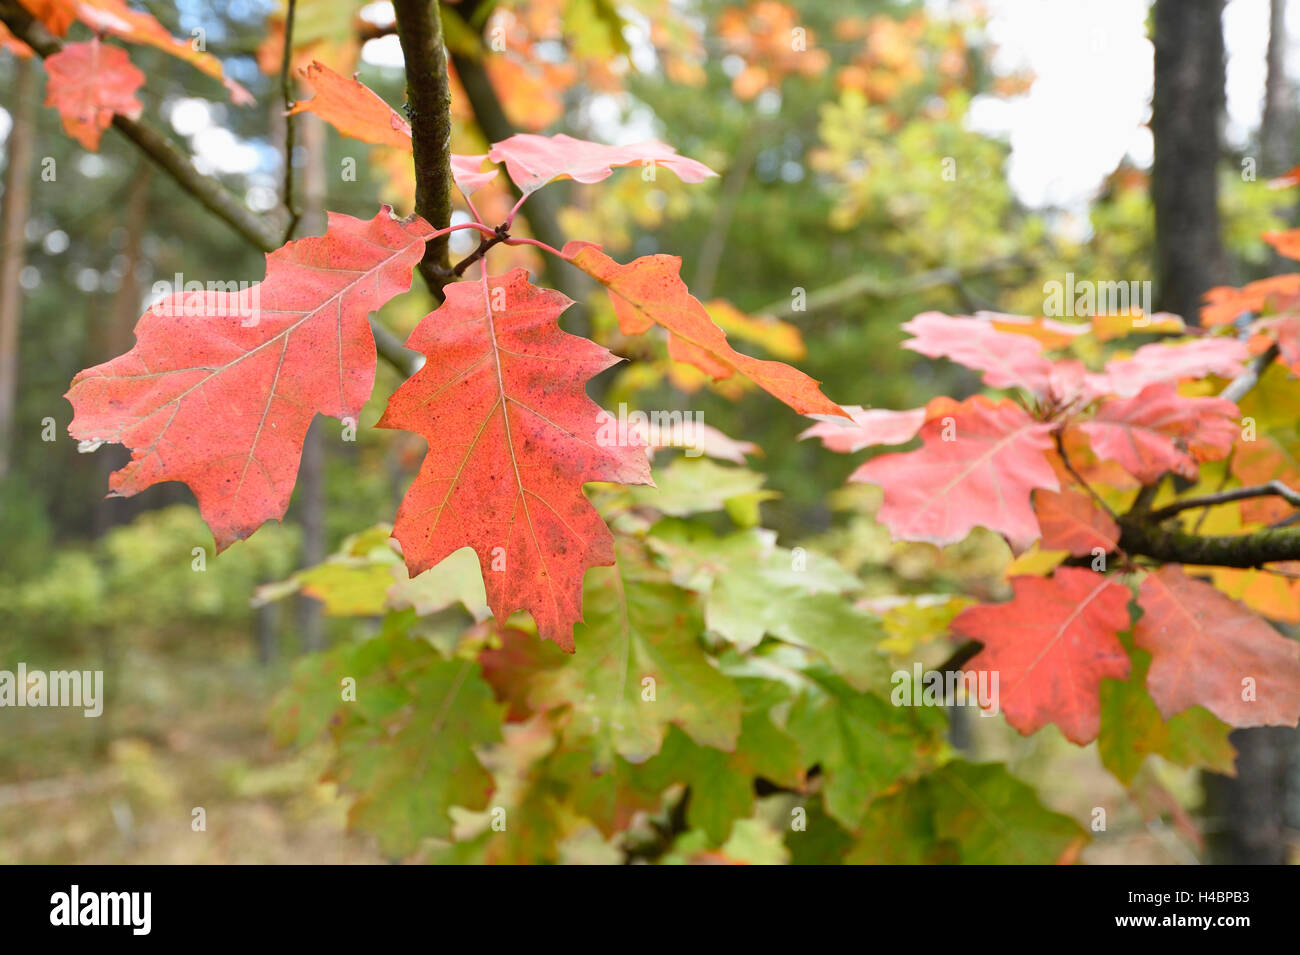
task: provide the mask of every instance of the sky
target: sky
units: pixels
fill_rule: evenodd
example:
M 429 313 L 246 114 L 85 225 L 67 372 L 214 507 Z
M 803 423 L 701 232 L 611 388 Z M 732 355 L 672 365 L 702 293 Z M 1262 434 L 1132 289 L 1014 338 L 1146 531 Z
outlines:
M 1054 206 L 1079 211 L 1096 192 L 1105 177 L 1126 155 L 1140 167 L 1150 167 L 1153 139 L 1144 124 L 1149 120 L 1153 70 L 1153 47 L 1145 34 L 1148 0 L 984 0 L 991 15 L 988 32 L 999 48 L 997 67 L 1030 69 L 1037 78 L 1029 94 L 1011 102 L 982 97 L 972 105 L 972 125 L 981 131 L 1006 135 L 1013 149 L 1007 176 L 1014 191 L 1023 202 L 1034 207 Z M 1266 68 L 1270 0 L 1229 0 L 1224 13 L 1225 46 L 1227 51 L 1227 139 L 1234 147 L 1243 145 L 1261 117 Z M 1288 9 L 1288 34 L 1292 38 L 1286 72 L 1293 80 L 1300 75 L 1300 3 L 1293 0 Z

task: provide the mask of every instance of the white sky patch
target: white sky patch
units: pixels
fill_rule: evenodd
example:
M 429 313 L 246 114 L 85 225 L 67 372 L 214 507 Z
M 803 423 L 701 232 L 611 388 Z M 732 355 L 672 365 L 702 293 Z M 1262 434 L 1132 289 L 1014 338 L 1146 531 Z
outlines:
M 212 115 L 207 101 L 199 98 L 181 98 L 168 102 L 166 109 L 167 118 L 173 129 L 180 135 L 186 137 L 192 136 L 212 125 Z
M 1000 69 L 1028 68 L 1037 78 L 1029 94 L 1011 101 L 979 96 L 971 107 L 971 127 L 981 132 L 1007 136 L 1012 148 L 1007 177 L 1017 197 L 1032 207 L 1056 206 L 1080 213 L 1108 175 L 1125 156 L 1140 167 L 1149 167 L 1154 149 L 1148 124 L 1153 80 L 1154 49 L 1146 35 L 1149 0 L 1090 0 L 1086 3 L 1067 3 L 1056 0 L 988 0 L 990 38 L 1000 47 L 994 64 Z M 1229 0 L 1223 17 L 1227 55 L 1227 135 L 1229 143 L 1240 148 L 1257 127 L 1262 107 L 1268 35 L 1268 0 Z M 1300 27 L 1300 4 L 1291 4 L 1287 32 L 1294 37 Z M 1300 73 L 1300 52 L 1291 44 L 1288 73 Z
M 261 165 L 261 155 L 255 146 L 239 139 L 223 127 L 211 126 L 196 133 L 191 140 L 195 155 L 196 166 L 202 171 L 209 173 L 247 174 L 256 171 Z
M 396 68 L 400 69 L 404 66 L 404 62 L 399 39 L 394 33 L 382 37 L 366 41 L 362 47 L 361 58 L 364 62 L 376 66 Z

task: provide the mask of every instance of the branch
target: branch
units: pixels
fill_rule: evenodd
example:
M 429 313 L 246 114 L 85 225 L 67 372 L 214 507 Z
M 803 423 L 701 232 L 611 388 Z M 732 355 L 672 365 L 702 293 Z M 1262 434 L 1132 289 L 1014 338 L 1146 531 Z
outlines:
M 482 259 L 489 250 L 498 244 L 509 241 L 510 237 L 507 227 L 503 222 L 493 233 L 483 235 L 477 248 L 453 267 L 451 271 L 456 277 L 460 277 L 473 263 Z
M 1258 380 L 1267 368 L 1279 354 L 1279 346 L 1275 341 L 1269 348 L 1254 359 L 1251 364 L 1228 385 L 1219 396 L 1237 403 L 1258 384 Z
M 1208 507 L 1240 500 L 1269 496 L 1281 497 L 1294 506 L 1300 508 L 1300 493 L 1292 489 L 1279 480 L 1273 480 L 1264 484 L 1236 489 L 1180 500 L 1147 515 L 1147 520 L 1154 524 L 1158 524 L 1183 511 L 1203 506 Z
M 415 211 L 438 231 L 450 225 L 452 177 L 450 163 L 451 120 L 450 114 L 451 96 L 438 0 L 394 0 L 398 36 L 404 57 L 416 184 Z M 451 278 L 447 236 L 442 236 L 428 242 L 419 270 L 435 295 L 441 299 L 441 289 Z
M 294 118 L 289 112 L 293 105 L 293 91 L 291 73 L 292 47 L 296 5 L 296 0 L 288 0 L 282 58 L 280 83 L 285 114 L 284 161 L 285 165 L 282 195 L 282 202 L 290 217 L 284 232 L 284 242 L 292 238 L 300 217 L 295 205 L 294 190 L 293 156 L 295 147 L 294 136 L 295 129 Z
M 187 156 L 150 125 L 118 115 L 113 117 L 113 126 L 193 198 L 233 229 L 248 243 L 263 252 L 272 252 L 282 245 L 280 232 L 264 217 L 251 211 L 217 179 L 200 173 Z M 14 0 L 0 0 L 0 19 L 11 32 L 45 58 L 60 51 L 64 45 Z M 371 317 L 370 322 L 379 354 L 405 377 L 412 375 L 423 362 L 422 357 L 405 349 L 398 338 Z
M 516 130 L 505 114 L 481 59 L 472 54 L 452 50 L 451 60 L 479 127 L 488 142 L 500 142 L 515 134 Z M 525 215 L 531 231 L 539 240 L 555 248 L 563 248 L 567 239 L 558 224 L 559 205 L 553 192 L 542 190 L 529 195 Z M 545 261 L 544 272 L 548 283 L 579 304 L 566 313 L 566 326 L 577 332 L 576 310 L 585 299 L 588 286 L 584 277 L 551 261 Z M 481 0 L 463 0 L 457 7 L 458 14 L 468 23 L 472 22 L 482 6 Z M 523 197 L 515 183 L 507 179 L 507 185 L 517 200 Z
M 874 274 L 865 273 L 853 275 L 810 293 L 805 300 L 802 311 L 811 312 L 830 307 L 858 297 L 895 298 L 943 286 L 953 286 L 965 295 L 964 281 L 969 278 L 1010 269 L 1025 269 L 1031 266 L 1019 257 L 1008 257 L 959 269 L 950 267 L 937 268 L 897 281 L 888 281 Z M 771 316 L 777 318 L 791 318 L 797 312 L 787 298 L 757 310 L 753 314 Z
M 1119 548 L 1131 556 L 1140 555 L 1164 562 L 1239 568 L 1257 568 L 1269 563 L 1300 559 L 1300 529 L 1265 529 L 1242 535 L 1201 537 L 1176 529 L 1152 525 L 1141 520 L 1132 520 L 1127 515 L 1120 519 L 1121 533 Z

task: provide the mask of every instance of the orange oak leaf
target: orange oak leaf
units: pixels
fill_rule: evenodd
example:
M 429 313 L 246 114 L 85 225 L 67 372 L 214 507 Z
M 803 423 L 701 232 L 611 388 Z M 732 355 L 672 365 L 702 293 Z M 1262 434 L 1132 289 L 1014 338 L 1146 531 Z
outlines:
M 878 484 L 884 491 L 883 502 L 876 516 L 898 540 L 925 541 L 943 546 L 962 540 L 977 525 L 1004 534 L 1017 549 L 1026 547 L 1041 534 L 1031 502 L 1031 491 L 1040 488 L 1059 490 L 1059 481 L 1046 455 L 1052 448 L 1051 425 L 1034 420 L 1013 400 L 996 401 L 978 394 L 940 416 L 931 416 L 919 432 L 923 446 L 915 451 L 882 455 L 865 463 L 851 475 L 850 481 Z
M 34 51 L 25 43 L 13 35 L 6 26 L 0 23 L 0 48 L 11 53 L 16 57 L 22 59 L 29 59 L 34 55 Z
M 642 334 L 656 323 L 669 331 L 669 354 L 674 360 L 685 362 L 722 381 L 738 372 L 801 414 L 825 414 L 847 417 L 847 413 L 823 395 L 816 380 L 782 362 L 756 359 L 735 351 L 700 301 L 691 295 L 680 275 L 681 258 L 663 254 L 643 256 L 625 265 L 617 262 L 592 243 L 571 240 L 562 251 L 564 257 L 607 288 L 620 328 L 624 334 Z
M 678 155 L 675 149 L 659 141 L 651 140 L 627 146 L 611 146 L 573 138 L 563 134 L 550 136 L 522 133 L 493 144 L 488 155 L 492 162 L 505 163 L 508 175 L 526 196 L 554 180 L 568 178 L 584 183 L 594 183 L 609 178 L 614 167 L 636 165 L 668 168 L 686 183 L 697 183 L 717 174 L 699 161 Z
M 145 81 L 145 74 L 131 63 L 125 49 L 104 44 L 95 38 L 87 42 L 67 44 L 61 51 L 48 57 L 45 62 L 48 78 L 45 105 L 55 107 L 59 112 L 65 132 L 90 151 L 97 151 L 103 131 L 111 124 L 113 115 L 118 114 L 134 119 L 140 116 L 144 106 L 134 94 Z
M 1300 464 L 1291 447 L 1269 434 L 1253 434 L 1254 440 L 1239 440 L 1235 443 L 1230 464 L 1230 472 L 1245 486 L 1264 484 L 1276 479 L 1290 487 L 1300 486 Z M 1243 523 L 1271 524 L 1283 520 L 1295 511 L 1294 507 L 1282 498 L 1269 496 L 1240 502 L 1240 513 Z
M 1267 181 L 1268 188 L 1275 189 L 1290 188 L 1300 183 L 1300 165 L 1292 168 L 1280 176 Z
M 1128 628 L 1130 591 L 1115 580 L 1082 568 L 1061 567 L 1049 578 L 1024 576 L 1011 579 L 1014 596 L 1009 603 L 984 605 L 964 610 L 951 624 L 952 631 L 985 644 L 983 650 L 971 660 L 968 669 L 998 674 L 996 698 L 1010 725 L 1026 735 L 1054 722 L 1070 741 L 1082 746 L 1096 738 L 1100 725 L 1099 687 L 1103 678 L 1126 679 L 1131 662 L 1117 634 Z
M 152 46 L 191 64 L 205 74 L 221 82 L 236 105 L 251 105 L 256 101 L 245 88 L 225 75 L 220 60 L 205 51 L 201 32 L 197 31 L 194 36 L 184 39 L 174 38 L 157 19 L 147 12 L 133 9 L 122 0 L 21 0 L 24 6 L 52 32 L 58 36 L 64 36 L 72 22 L 79 19 L 98 34 L 111 34 L 129 42 Z
M 77 19 L 76 0 L 18 0 L 21 4 L 55 36 L 62 37 L 66 35 L 70 27 Z
M 318 61 L 314 61 L 299 73 L 304 81 L 316 93 L 312 98 L 295 102 L 287 115 L 312 112 L 331 125 L 343 135 L 377 145 L 391 146 L 409 151 L 411 147 L 411 128 L 408 122 L 398 114 L 380 97 L 354 77 L 349 79 L 333 71 Z
M 103 442 L 122 443 L 132 450 L 132 460 L 109 478 L 114 496 L 130 496 L 156 483 L 177 480 L 190 485 L 220 550 L 253 533 L 263 522 L 284 516 L 296 478 L 303 440 L 314 414 L 355 419 L 372 390 L 377 353 L 366 315 L 410 287 L 412 272 L 433 229 L 421 219 L 395 220 L 386 206 L 369 222 L 330 212 L 326 235 L 293 241 L 267 256 L 266 279 L 240 291 L 179 291 L 149 307 L 135 327 L 136 344 L 127 354 L 77 374 L 66 396 L 76 412 L 68 433 L 92 448 Z
M 1146 686 L 1165 719 L 1192 706 L 1203 706 L 1231 726 L 1296 725 L 1300 715 L 1300 643 L 1282 636 L 1259 617 L 1208 584 L 1188 577 L 1179 565 L 1167 565 L 1142 579 L 1138 601 L 1144 613 L 1134 631 L 1135 644 L 1153 654 Z
M 1040 547 L 1045 550 L 1064 550 L 1075 556 L 1089 556 L 1097 549 L 1109 554 L 1119 542 L 1120 530 L 1115 520 L 1085 491 L 1074 485 L 1057 492 L 1039 489 L 1034 495 L 1037 514 L 1042 533 Z
M 1194 480 L 1200 462 L 1220 459 L 1227 455 L 1240 432 L 1237 406 L 1229 400 L 1215 397 L 1184 397 L 1170 383 L 1157 383 L 1146 386 L 1136 397 L 1112 399 L 1102 402 L 1093 418 L 1070 427 L 1076 427 L 1087 436 L 1092 451 L 1099 459 L 1115 461 L 1144 484 L 1150 484 L 1169 471 Z
M 154 47 L 193 66 L 201 72 L 221 82 L 236 105 L 251 105 L 256 101 L 245 88 L 226 75 L 219 60 L 205 51 L 203 43 L 198 35 L 182 39 L 173 37 L 161 23 L 149 13 L 131 8 L 122 0 L 73 0 L 78 18 L 97 32 L 110 33 L 130 42 Z
M 1234 322 L 1243 313 L 1258 313 L 1280 304 L 1293 302 L 1300 293 L 1300 273 L 1288 273 L 1255 281 L 1238 288 L 1227 286 L 1220 286 L 1208 290 L 1204 296 L 1206 302 L 1201 311 L 1202 323 L 1208 327 Z
M 393 529 L 412 577 L 464 546 L 472 546 L 479 558 L 490 608 L 501 622 L 519 608 L 532 613 L 541 636 L 572 652 L 574 624 L 582 620 L 582 578 L 589 567 L 614 563 L 613 535 L 582 492 L 585 482 L 652 484 L 645 449 L 635 442 L 603 442 L 599 432 L 606 415 L 584 392 L 587 381 L 619 360 L 597 344 L 560 331 L 556 319 L 573 302 L 559 292 L 532 287 L 523 268 L 503 276 L 446 285 L 444 304 L 420 322 L 406 344 L 428 356 L 425 366 L 395 392 L 377 426 L 415 431 L 429 440 L 429 451 L 398 512 Z
M 1280 232 L 1264 232 L 1261 237 L 1277 251 L 1279 255 L 1293 259 L 1300 259 L 1300 229 L 1293 229 Z

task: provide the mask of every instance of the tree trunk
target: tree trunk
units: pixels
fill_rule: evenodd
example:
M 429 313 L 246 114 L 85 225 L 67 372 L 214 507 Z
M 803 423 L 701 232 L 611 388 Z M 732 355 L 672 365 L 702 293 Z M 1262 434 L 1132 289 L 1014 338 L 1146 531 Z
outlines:
M 133 340 L 133 329 L 141 314 L 142 297 L 136 274 L 142 255 L 141 245 L 148 223 L 150 183 L 153 167 L 143 164 L 138 166 L 127 187 L 123 225 L 126 235 L 123 251 L 124 266 L 120 285 L 107 311 L 107 321 L 90 321 L 88 336 L 90 363 L 97 364 L 129 350 Z M 118 523 L 129 521 L 143 510 L 140 498 L 128 499 L 98 496 L 92 515 L 92 536 L 97 539 Z M 98 487 L 108 487 L 110 474 L 127 463 L 129 455 L 125 448 L 105 449 L 93 455 Z
M 1220 124 L 1224 106 L 1225 65 L 1222 20 L 1224 0 L 1157 0 L 1154 13 L 1154 90 L 1151 126 L 1154 139 L 1152 190 L 1156 226 L 1157 308 L 1180 315 L 1190 323 L 1198 323 L 1203 292 L 1230 279 L 1222 241 L 1217 203 L 1217 168 L 1220 151 Z
M 15 63 L 13 107 L 11 113 L 13 124 L 6 146 L 7 159 L 3 199 L 0 205 L 0 363 L 0 482 L 7 477 L 11 465 L 17 393 L 19 334 L 22 306 L 20 275 L 26 263 L 26 227 L 31 198 L 36 72 L 29 60 L 17 59 Z
M 1217 206 L 1217 180 L 1225 75 L 1222 24 L 1223 0 L 1157 0 L 1154 13 L 1155 76 L 1151 127 L 1154 139 L 1152 190 L 1156 227 L 1157 307 L 1183 316 L 1190 324 L 1197 321 L 1204 291 L 1230 280 Z M 1218 864 L 1275 864 L 1285 860 L 1286 776 L 1292 731 L 1270 728 L 1234 731 L 1231 738 L 1238 751 L 1236 778 L 1204 774 L 1209 860 Z M 1283 106 L 1274 98 L 1274 112 Z
M 1265 176 L 1278 176 L 1292 166 L 1291 158 L 1294 151 L 1295 121 L 1294 91 L 1286 75 L 1285 63 L 1287 50 L 1285 21 L 1287 0 L 1270 0 L 1270 30 L 1267 51 L 1267 70 L 1264 105 L 1260 129 L 1261 173 Z

